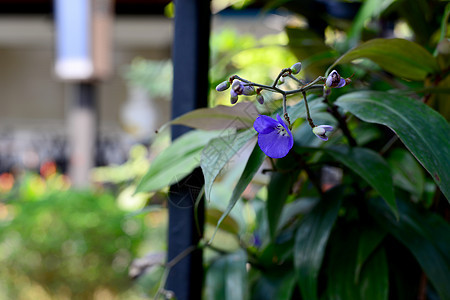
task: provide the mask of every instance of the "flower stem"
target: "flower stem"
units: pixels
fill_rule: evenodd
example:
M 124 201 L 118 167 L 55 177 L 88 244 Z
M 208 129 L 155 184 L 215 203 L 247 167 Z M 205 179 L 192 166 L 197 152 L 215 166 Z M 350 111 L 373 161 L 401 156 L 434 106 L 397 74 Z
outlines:
M 286 116 L 288 119 L 287 108 L 286 102 L 287 102 L 286 96 L 287 95 L 283 94 L 283 114 L 286 120 Z
M 316 83 L 320 81 L 324 81 L 327 79 L 324 77 L 320 76 L 318 77 L 314 80 L 311 82 L 307 84 L 302 87 L 302 90 L 305 90 L 306 88 L 316 84 Z
M 299 83 L 299 84 L 304 85 L 305 83 L 297 78 L 291 74 L 287 75 L 292 79 Z
M 322 89 L 323 87 L 323 85 L 321 84 L 317 84 L 313 85 L 309 85 L 305 87 L 303 87 L 299 89 L 288 91 L 285 92 L 287 95 L 294 94 L 301 92 L 305 92 L 311 89 Z
M 307 120 L 309 124 L 311 127 L 312 128 L 316 127 L 316 125 L 314 124 L 312 119 L 310 115 L 309 107 L 307 101 L 306 92 L 303 91 L 302 93 L 305 105 L 307 116 Z
M 327 97 L 325 95 L 323 102 L 324 102 L 329 106 L 327 110 L 330 114 L 331 114 L 338 120 L 339 126 L 347 139 L 351 147 L 356 147 L 357 145 L 356 141 L 353 137 L 347 125 L 346 119 L 345 116 L 341 115 L 338 110 L 337 106 L 332 104 L 329 102 Z
M 285 68 L 283 69 L 282 69 L 275 80 L 272 85 L 272 88 L 275 88 L 276 84 L 277 86 L 278 81 L 282 75 L 285 75 L 283 74 L 291 72 L 290 68 Z

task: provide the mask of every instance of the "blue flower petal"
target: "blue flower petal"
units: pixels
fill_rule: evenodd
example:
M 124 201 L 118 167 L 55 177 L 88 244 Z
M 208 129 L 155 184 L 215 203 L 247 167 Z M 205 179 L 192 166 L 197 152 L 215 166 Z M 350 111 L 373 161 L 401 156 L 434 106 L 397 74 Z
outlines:
M 292 134 L 287 126 L 281 117 L 277 113 L 277 121 L 267 116 L 261 115 L 255 120 L 254 127 L 257 132 L 259 132 L 258 139 L 258 144 L 263 152 L 268 156 L 274 158 L 280 158 L 286 156 L 289 152 L 293 145 L 293 138 Z M 281 125 L 288 134 L 283 134 L 280 125 Z
M 341 78 L 337 86 L 336 87 L 336 88 L 340 88 L 346 85 L 346 83 L 345 79 Z
M 280 135 L 277 131 L 272 131 L 271 133 L 265 134 L 259 134 L 258 139 L 258 144 L 262 151 L 268 156 L 274 158 L 280 158 L 286 156 L 289 152 L 293 145 L 292 135 L 288 136 L 284 136 Z
M 261 134 L 267 134 L 275 130 L 276 130 L 276 128 L 279 124 L 277 121 L 268 116 L 262 115 L 260 115 L 255 121 L 253 126 L 256 131 Z

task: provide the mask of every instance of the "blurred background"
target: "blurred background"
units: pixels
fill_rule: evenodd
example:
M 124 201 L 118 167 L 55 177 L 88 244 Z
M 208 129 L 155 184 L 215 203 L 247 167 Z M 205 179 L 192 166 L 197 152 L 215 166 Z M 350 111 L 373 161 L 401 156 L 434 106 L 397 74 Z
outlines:
M 92 75 L 82 75 L 76 70 L 60 68 L 62 39 L 76 43 L 77 35 L 69 36 L 57 24 L 57 5 L 69 5 L 76 1 L 28 0 L 0 0 L 0 265 L 0 299 L 141 299 L 153 294 L 152 288 L 160 279 L 163 270 L 157 269 L 148 276 L 133 281 L 140 273 L 146 257 L 159 263 L 163 261 L 166 248 L 167 212 L 163 193 L 133 195 L 136 184 L 147 170 L 151 160 L 169 143 L 170 138 L 167 131 L 155 137 L 155 131 L 170 119 L 172 79 L 171 48 L 173 36 L 173 5 L 168 0 L 149 0 L 83 1 L 98 9 L 97 29 L 90 28 L 88 38 L 101 54 L 95 60 L 101 64 Z M 233 9 L 228 1 L 216 1 L 213 5 L 211 53 L 212 66 L 211 87 L 238 68 L 243 70 L 268 54 L 273 59 L 258 69 L 248 68 L 256 78 L 267 78 L 261 71 L 278 70 L 280 65 L 290 65 L 297 59 L 286 47 L 287 38 L 283 30 L 290 17 L 287 11 L 261 14 L 261 4 L 244 8 L 246 1 L 235 1 Z M 211 99 L 211 104 L 228 103 L 227 97 Z M 239 56 L 235 55 L 247 49 L 254 49 Z M 144 256 L 144 261 L 137 261 L 133 260 Z M 76 13 L 72 10 L 67 18 Z

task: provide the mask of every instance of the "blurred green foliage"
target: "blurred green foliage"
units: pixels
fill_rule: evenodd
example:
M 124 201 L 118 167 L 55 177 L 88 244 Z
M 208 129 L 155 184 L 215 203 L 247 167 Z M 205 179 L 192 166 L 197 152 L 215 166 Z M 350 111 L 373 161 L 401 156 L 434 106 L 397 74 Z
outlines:
M 137 56 L 124 71 L 123 76 L 130 86 L 137 86 L 142 88 L 149 92 L 152 97 L 158 97 L 169 100 L 171 95 L 172 83 L 172 65 L 170 61 L 163 61 L 147 60 Z
M 130 198 L 123 199 L 121 204 L 110 191 L 101 188 L 86 190 L 75 190 L 70 188 L 70 183 L 66 177 L 55 172 L 44 176 L 28 173 L 18 178 L 16 183 L 10 190 L 1 192 L 0 213 L 0 273 L 0 299 L 118 299 L 140 299 L 138 289 L 132 289 L 133 283 L 127 273 L 132 260 L 144 254 L 148 251 L 163 250 L 165 247 L 161 237 L 165 235 L 166 214 L 163 210 L 147 211 L 135 214 L 137 207 L 129 203 Z M 145 242 L 145 238 L 151 238 L 154 242 Z

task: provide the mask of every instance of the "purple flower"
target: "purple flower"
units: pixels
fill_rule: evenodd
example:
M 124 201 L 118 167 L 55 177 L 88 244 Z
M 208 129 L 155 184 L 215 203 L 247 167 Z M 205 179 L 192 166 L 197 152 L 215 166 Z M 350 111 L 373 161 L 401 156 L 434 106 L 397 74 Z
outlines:
M 329 125 L 321 125 L 314 127 L 312 130 L 315 135 L 319 138 L 327 142 L 328 138 L 325 134 L 325 133 L 333 130 L 333 127 Z
M 346 80 L 340 76 L 338 72 L 335 70 L 333 70 L 328 76 L 326 80 L 326 85 L 327 87 L 340 88 L 346 85 Z
M 277 120 L 273 119 L 269 116 L 261 115 L 255 120 L 254 125 L 254 129 L 259 133 L 258 138 L 258 142 L 259 146 L 264 153 L 268 156 L 274 158 L 280 158 L 286 156 L 290 150 L 293 146 L 293 138 L 292 134 L 287 126 L 280 116 L 277 113 Z

